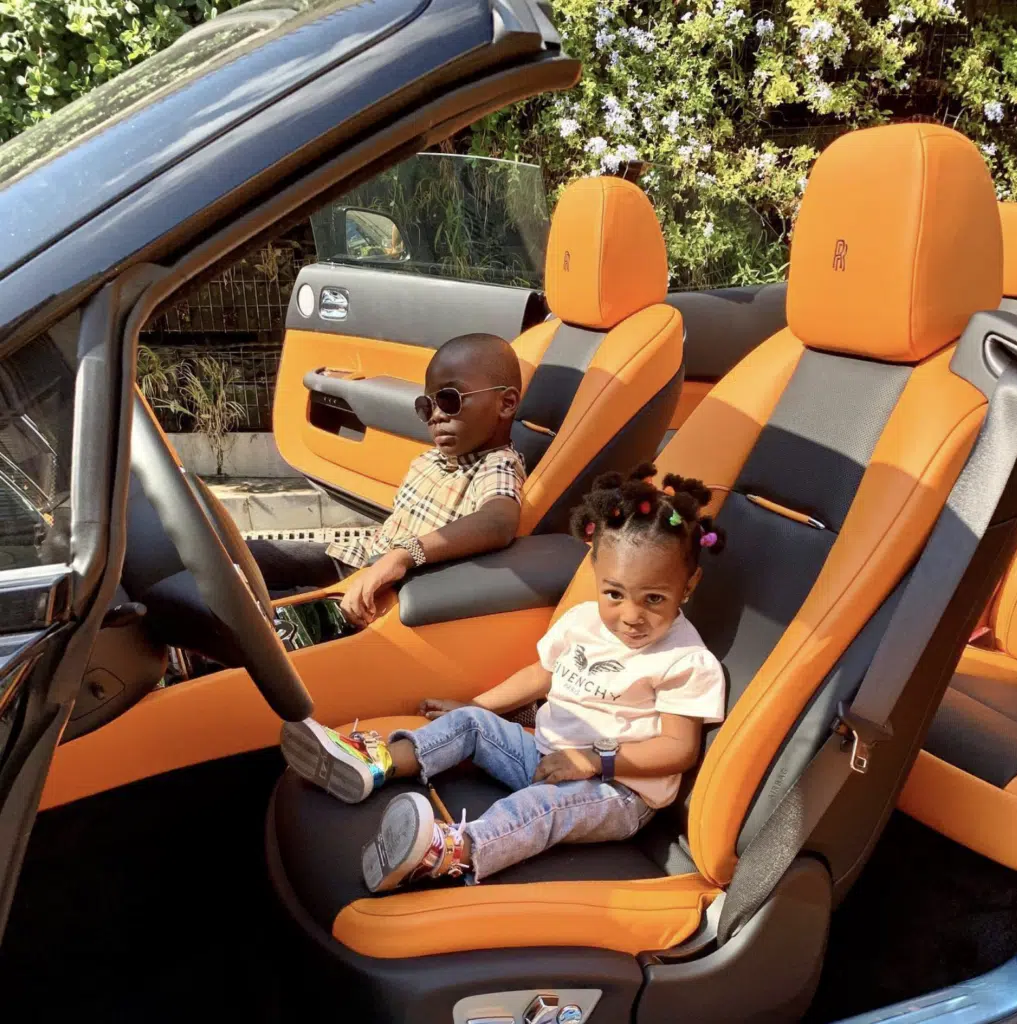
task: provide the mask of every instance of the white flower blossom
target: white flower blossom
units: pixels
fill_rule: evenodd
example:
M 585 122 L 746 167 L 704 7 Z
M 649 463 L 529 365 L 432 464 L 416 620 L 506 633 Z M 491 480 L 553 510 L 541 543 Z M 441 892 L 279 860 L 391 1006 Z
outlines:
M 672 111 L 663 118 L 662 123 L 667 130 L 672 134 L 676 132 L 681 122 L 682 118 L 678 111 Z
M 621 157 L 615 152 L 604 154 L 601 158 L 601 168 L 605 173 L 612 174 L 617 173 L 621 163 Z
M 758 159 L 758 164 L 761 172 L 772 170 L 777 162 L 777 155 L 769 152 L 763 152 Z
M 804 61 L 806 65 L 810 70 L 815 71 L 818 69 L 821 59 L 819 55 L 814 53 L 810 53 L 805 56 Z
M 758 19 L 755 24 L 755 32 L 759 38 L 764 38 L 772 34 L 775 30 L 775 24 L 773 19 Z
M 804 192 L 807 184 L 808 179 L 806 177 L 802 177 L 798 179 L 797 184 L 798 189 L 800 192 Z
M 713 221 L 708 221 L 703 227 L 703 234 L 706 239 L 710 238 L 713 234 L 715 229 Z
M 579 128 L 579 122 L 570 116 L 559 120 L 559 131 L 562 138 L 568 138 L 577 132 Z
M 644 116 L 641 121 L 642 126 L 644 130 L 648 133 L 652 133 L 654 130 L 654 124 L 653 119 L 647 116 Z
M 619 146 L 616 151 L 623 160 L 627 161 L 634 161 L 639 159 L 638 151 L 634 145 L 628 144 L 624 144 Z
M 620 55 L 618 51 L 612 51 L 609 57 L 609 67 L 616 67 L 620 62 Z
M 611 18 L 613 13 L 610 8 L 603 6 L 598 6 L 595 11 L 598 24 L 603 24 Z
M 950 14 L 956 15 L 958 13 L 955 4 L 955 0 L 937 0 L 937 6 L 942 10 Z
M 607 95 L 601 103 L 605 111 L 605 126 L 611 130 L 622 133 L 630 131 L 632 126 L 632 114 L 623 108 L 617 98 L 612 95 Z
M 700 151 L 703 156 L 706 156 L 710 154 L 712 150 L 712 144 L 707 143 L 700 145 Z
M 736 8 L 728 14 L 725 24 L 728 27 L 736 27 L 746 16 L 745 11 L 740 8 Z
M 996 144 L 984 144 L 980 146 L 981 151 L 987 156 L 991 158 L 996 156 L 997 150 Z
M 640 183 L 646 191 L 652 191 L 659 183 L 659 177 L 656 171 L 649 171 L 643 175 Z
M 656 48 L 657 44 L 655 38 L 651 32 L 635 27 L 622 29 L 619 34 L 630 41 L 634 45 L 641 50 L 648 53 L 653 52 Z
M 608 146 L 607 142 L 603 137 L 595 136 L 588 140 L 585 146 L 585 151 L 595 156 L 599 156 L 607 150 Z
M 814 94 L 816 101 L 821 104 L 826 104 L 832 99 L 832 89 L 827 83 L 820 83 L 816 88 Z
M 700 184 L 704 185 L 716 183 L 716 176 L 712 174 L 704 172 L 700 172 L 698 176 L 698 180 Z
M 983 109 L 984 114 L 987 120 L 994 122 L 998 122 L 1002 120 L 1004 115 L 1004 110 L 1002 104 L 998 101 L 989 101 L 984 104 Z
M 691 21 L 693 17 L 693 12 L 689 11 L 682 15 L 681 21 L 684 23 Z
M 615 33 L 610 32 L 605 28 L 599 28 L 595 36 L 594 45 L 598 51 L 603 50 L 610 46 L 615 41 Z
M 834 27 L 830 22 L 825 19 L 817 19 L 810 27 L 800 29 L 800 36 L 802 40 L 807 42 L 828 41 L 834 36 Z
M 692 156 L 695 151 L 693 145 L 681 145 L 677 151 L 678 155 L 681 159 L 686 160 Z

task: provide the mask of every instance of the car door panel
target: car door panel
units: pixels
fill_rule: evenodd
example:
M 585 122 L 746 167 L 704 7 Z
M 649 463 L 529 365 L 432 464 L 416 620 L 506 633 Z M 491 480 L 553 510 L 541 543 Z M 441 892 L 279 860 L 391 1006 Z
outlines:
M 343 494 L 387 510 L 411 460 L 431 445 L 426 429 L 415 416 L 412 399 L 422 391 L 426 366 L 438 347 L 451 338 L 464 333 L 489 332 L 511 340 L 544 315 L 544 306 L 536 291 L 469 281 L 458 281 L 392 270 L 334 264 L 315 264 L 300 271 L 291 298 L 273 412 L 276 440 L 283 458 L 305 475 Z M 348 373 L 347 379 L 321 374 L 324 368 Z M 341 308 L 335 309 L 336 296 L 342 296 Z

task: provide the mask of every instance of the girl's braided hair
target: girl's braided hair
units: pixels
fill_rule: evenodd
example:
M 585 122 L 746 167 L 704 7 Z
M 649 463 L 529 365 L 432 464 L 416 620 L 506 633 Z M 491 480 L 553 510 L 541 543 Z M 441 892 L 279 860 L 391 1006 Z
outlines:
M 621 473 L 609 473 L 595 479 L 592 490 L 572 513 L 571 530 L 576 537 L 592 544 L 595 556 L 600 542 L 606 536 L 641 536 L 647 539 L 670 538 L 679 540 L 692 570 L 698 565 L 700 553 L 705 548 L 715 555 L 724 549 L 726 534 L 710 517 L 700 515 L 701 509 L 710 503 L 711 491 L 700 480 L 683 478 L 674 474 L 664 475 L 661 490 L 655 487 L 656 467 L 648 462 L 636 467 L 627 480 Z

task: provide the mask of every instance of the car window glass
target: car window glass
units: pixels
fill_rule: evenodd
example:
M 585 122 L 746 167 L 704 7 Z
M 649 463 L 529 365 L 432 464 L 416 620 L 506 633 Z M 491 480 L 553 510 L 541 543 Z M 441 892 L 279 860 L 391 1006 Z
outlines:
M 76 321 L 69 320 L 11 350 L 1 350 L 0 359 L 0 571 L 69 562 L 71 453 L 73 432 L 76 362 Z
M 269 38 L 272 31 L 297 16 L 340 4 L 340 0 L 288 0 L 284 5 L 272 0 L 256 0 L 245 5 L 242 13 L 220 16 L 187 33 L 170 46 L 87 93 L 0 147 L 0 184 L 5 183 L 36 162 L 69 145 L 78 143 L 85 134 L 107 126 L 133 108 L 150 103 L 168 90 L 179 90 L 204 73 L 216 62 L 233 56 L 240 47 L 260 44 Z
M 477 157 L 423 152 L 386 171 L 310 216 L 319 261 L 365 264 L 398 271 L 517 286 L 541 287 L 549 223 L 548 206 L 541 169 L 535 165 Z

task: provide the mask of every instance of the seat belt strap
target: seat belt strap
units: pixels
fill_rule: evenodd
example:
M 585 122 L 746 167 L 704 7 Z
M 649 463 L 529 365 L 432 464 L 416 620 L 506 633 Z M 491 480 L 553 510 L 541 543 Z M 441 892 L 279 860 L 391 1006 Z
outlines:
M 874 744 L 890 735 L 889 722 L 893 710 L 938 625 L 992 519 L 1017 462 L 1017 369 L 1008 361 L 991 396 L 985 422 L 918 561 L 850 707 L 841 706 L 835 729 L 742 853 L 725 898 L 718 930 L 718 943 L 725 943 L 761 908 L 853 773 L 866 773 Z M 845 751 L 845 736 L 851 739 L 851 751 Z

